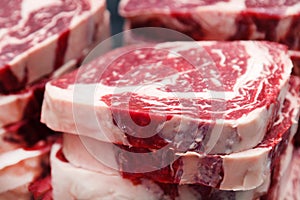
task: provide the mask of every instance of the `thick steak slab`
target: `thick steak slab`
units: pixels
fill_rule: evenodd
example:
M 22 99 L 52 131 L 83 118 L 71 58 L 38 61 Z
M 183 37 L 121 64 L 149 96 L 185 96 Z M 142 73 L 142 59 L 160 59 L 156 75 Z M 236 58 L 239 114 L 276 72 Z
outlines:
M 40 117 L 45 87 L 46 83 L 52 79 L 60 76 L 65 73 L 75 69 L 77 62 L 70 63 L 54 71 L 51 76 L 45 77 L 37 81 L 32 84 L 27 86 L 22 90 L 15 93 L 4 95 L 6 94 L 0 94 L 0 127 L 5 127 L 19 122 L 26 119 L 35 118 Z
M 45 86 L 46 82 L 56 77 L 58 77 L 67 72 L 73 69 L 78 66 L 77 60 L 69 62 L 52 73 L 51 76 L 44 77 L 41 79 L 25 87 L 24 89 L 14 93 L 8 94 L 0 94 L 0 128 L 11 124 L 16 123 L 22 120 L 34 117 L 40 116 Z M 105 13 L 104 20 L 105 20 L 103 24 L 100 24 L 98 34 L 99 32 L 99 37 L 100 41 L 106 38 L 109 34 L 109 13 Z
M 51 80 L 46 78 L 37 83 L 15 94 L 4 95 L 0 95 L 0 127 L 4 127 L 11 124 L 16 123 L 24 119 L 29 118 L 36 117 L 40 114 L 43 98 L 46 81 Z
M 43 106 L 41 120 L 54 130 L 93 137 L 99 140 L 138 147 L 158 149 L 168 145 L 183 152 L 187 150 L 203 153 L 229 153 L 242 151 L 254 147 L 261 142 L 273 122 L 279 107 L 282 103 L 287 90 L 292 64 L 286 53 L 286 48 L 276 43 L 245 41 L 237 42 L 178 42 L 126 47 L 112 51 L 77 71 L 64 76 L 47 84 Z
M 133 182 L 123 177 L 117 172 L 101 164 L 101 170 L 95 171 L 76 166 L 72 163 L 67 161 L 58 144 L 55 144 L 52 149 L 51 156 L 52 181 L 53 195 L 54 199 L 68 199 L 74 196 L 83 199 L 92 199 L 96 198 L 105 199 L 124 199 L 122 198 L 132 199 L 171 200 L 195 200 L 202 199 L 213 200 L 217 199 L 240 200 L 246 200 L 259 199 L 262 195 L 270 193 L 269 188 L 270 184 L 280 187 L 280 183 L 283 178 L 282 175 L 285 174 L 287 169 L 283 166 L 290 164 L 283 162 L 279 162 L 280 172 L 277 178 L 280 182 L 270 183 L 270 178 L 260 186 L 252 190 L 242 191 L 225 191 L 201 185 L 187 185 L 167 184 L 155 182 L 146 178 L 141 179 L 139 182 Z M 291 151 L 288 151 L 281 157 L 283 161 L 289 161 L 292 154 L 293 147 L 290 142 Z M 82 159 L 89 158 L 89 157 L 81 157 Z M 80 154 L 79 152 L 79 156 L 87 156 Z
M 300 38 L 300 2 L 297 0 L 290 0 L 278 1 L 268 0 L 264 1 L 258 0 L 212 0 L 195 1 L 173 0 L 146 0 L 141 3 L 137 0 L 122 0 L 119 9 L 121 15 L 127 19 L 130 28 L 149 27 L 163 27 L 176 30 L 186 34 L 196 40 L 267 40 L 279 42 L 287 45 L 290 49 L 299 50 L 300 46 L 299 40 Z
M 67 62 L 74 59 L 79 59 L 87 48 L 99 39 L 98 28 L 103 22 L 105 10 L 105 0 L 91 0 L 87 1 L 79 0 L 54 0 L 52 1 L 48 0 L 35 2 L 31 0 L 5 0 L 0 3 L 0 73 L 0 93 L 9 93 L 23 88 L 28 84 L 52 72 Z

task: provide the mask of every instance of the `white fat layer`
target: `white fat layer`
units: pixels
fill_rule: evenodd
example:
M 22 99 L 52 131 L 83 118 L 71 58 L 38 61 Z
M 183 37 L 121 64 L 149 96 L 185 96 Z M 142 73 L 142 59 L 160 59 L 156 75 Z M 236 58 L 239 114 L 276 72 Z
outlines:
M 246 8 L 245 4 L 245 0 L 231 0 L 227 2 L 219 2 L 212 5 L 205 6 L 201 6 L 197 7 L 196 13 L 200 13 L 204 11 L 209 11 L 213 10 L 214 12 L 216 11 L 231 12 L 229 13 L 239 12 L 245 9 Z
M 118 166 L 114 154 L 114 144 L 110 143 L 100 142 L 94 139 L 88 137 L 73 135 L 74 134 L 63 133 L 63 141 L 62 149 L 65 156 L 70 163 L 75 166 L 93 171 L 100 172 L 107 175 L 112 175 L 114 176 L 119 174 L 118 170 Z
M 51 154 L 51 169 L 52 179 L 53 195 L 54 199 L 72 199 L 74 196 L 78 199 L 99 199 L 103 200 L 118 199 L 128 199 L 137 200 L 142 197 L 148 200 L 155 200 L 161 198 L 162 192 L 158 187 L 155 187 L 151 181 L 144 185 L 134 185 L 131 181 L 127 179 L 123 179 L 120 175 L 107 175 L 103 173 L 99 172 L 98 173 L 80 168 L 77 168 L 72 165 L 68 163 L 63 162 L 57 159 L 56 154 L 61 146 L 58 145 L 54 145 Z M 152 188 L 156 188 L 156 193 L 149 189 Z M 81 181 L 83 180 L 90 180 L 88 181 Z
M 142 88 L 139 86 L 112 87 L 100 84 L 76 84 L 76 86 L 70 86 L 68 89 L 73 91 L 79 94 L 83 92 L 90 95 L 87 97 L 82 97 L 82 99 L 78 99 L 81 103 L 86 102 L 87 98 L 93 97 L 95 99 L 94 103 L 98 103 L 99 97 L 111 94 L 117 95 L 120 94 L 133 92 L 135 93 L 138 89 L 138 95 L 147 97 L 172 98 L 189 98 L 218 99 L 222 99 L 227 98 L 224 100 L 228 100 L 235 97 L 234 93 L 228 92 L 217 91 L 207 90 L 204 92 L 176 92 L 172 93 L 160 91 L 157 85 L 152 84 L 148 85 L 143 85 Z M 162 84 L 167 84 L 170 83 L 166 81 Z M 157 100 L 152 102 L 156 104 Z M 76 97 L 74 100 L 77 101 Z M 75 95 L 75 97 L 80 95 Z M 146 101 L 151 101 L 150 99 Z
M 219 2 L 215 3 L 212 5 L 207 5 L 195 7 L 192 9 L 190 9 L 190 12 L 203 14 L 203 12 L 207 12 L 211 11 L 216 12 L 223 12 L 231 14 L 237 14 L 243 11 L 247 10 L 247 8 L 245 4 L 246 0 L 231 0 L 227 2 Z M 151 10 L 150 8 L 149 11 L 142 10 L 143 14 L 139 9 L 133 9 L 129 11 L 125 11 L 124 9 L 126 6 L 130 1 L 131 0 L 123 0 L 125 1 L 121 1 L 120 12 L 122 16 L 127 17 L 134 17 L 143 15 L 147 14 L 149 15 L 153 15 L 154 14 L 150 12 Z M 285 6 L 286 11 L 280 15 L 284 16 L 289 16 L 294 15 L 299 13 L 300 7 L 300 2 L 292 6 Z M 163 7 L 165 8 L 161 9 L 157 9 L 155 10 L 155 14 L 160 13 L 168 14 L 170 12 L 170 8 Z M 179 1 L 180 2 L 174 0 L 173 2 L 175 6 L 177 2 L 179 6 L 180 5 L 185 2 L 181 0 Z M 278 9 L 278 6 L 274 7 L 266 8 L 264 9 L 271 10 L 268 12 L 272 12 L 273 9 Z M 187 2 L 185 3 L 190 3 L 192 1 L 186 1 Z M 194 3 L 200 3 L 198 2 L 200 1 L 196 2 Z M 284 3 L 284 1 L 281 2 Z
M 30 92 L 26 92 L 28 93 L 15 94 L 5 95 L 0 95 L 0 106 L 2 106 L 10 103 L 11 102 L 16 101 L 16 99 L 20 99 L 28 97 L 30 94 Z
M 82 153 L 83 159 L 77 161 L 73 164 L 74 160 L 70 160 L 70 163 L 63 162 L 57 159 L 56 154 L 61 147 L 61 146 L 57 144 L 53 146 L 51 154 L 52 182 L 54 198 L 61 199 L 67 199 L 73 196 L 82 199 L 89 199 L 97 197 L 101 199 L 117 199 L 122 197 L 126 199 L 140 199 L 141 195 L 145 199 L 158 200 L 156 199 L 168 198 L 163 193 L 159 186 L 150 180 L 144 179 L 141 184 L 133 185 L 128 179 L 124 179 L 116 170 L 113 174 L 111 169 L 99 166 L 98 164 L 99 170 L 93 170 L 84 168 L 85 164 L 95 164 L 90 159 L 84 159 L 90 156 L 85 157 Z M 238 200 L 247 198 L 248 200 L 258 196 L 263 193 L 267 192 L 270 182 L 270 174 L 266 174 L 267 178 L 259 187 L 252 190 L 244 191 L 239 191 L 234 194 Z M 178 185 L 178 191 L 179 195 L 175 200 L 183 200 L 190 199 L 192 200 L 201 199 L 201 195 L 192 188 L 187 185 Z M 68 139 L 73 139 L 79 136 L 72 136 Z M 82 162 L 81 166 L 78 166 L 78 162 Z M 90 180 L 87 182 L 82 182 L 82 180 Z M 110 184 L 110 187 L 105 187 Z M 75 151 L 79 150 L 75 148 Z
M 92 106 L 90 106 L 85 103 L 74 104 L 70 104 L 64 101 L 61 101 L 61 96 L 65 99 L 73 99 L 72 94 L 70 93 L 66 93 L 61 89 L 55 87 L 51 87 L 50 84 L 46 84 L 46 88 L 49 86 L 50 89 L 45 92 L 41 118 L 41 121 L 47 124 L 51 128 L 55 130 L 60 130 L 63 132 L 67 132 L 75 134 L 79 134 L 90 137 L 98 139 L 102 141 L 113 142 L 120 142 L 120 140 L 122 144 L 128 145 L 126 138 L 122 133 L 119 128 L 112 123 L 112 116 L 110 110 L 104 104 L 98 109 L 94 112 L 90 112 L 90 109 L 93 109 L 93 103 L 89 104 Z M 54 104 L 48 101 L 50 100 L 49 96 L 51 96 L 51 99 L 56 98 L 58 103 Z M 61 107 L 65 108 L 63 112 L 57 112 Z M 52 96 L 54 93 L 59 95 Z M 91 102 L 91 99 L 86 100 Z M 84 96 L 85 92 L 81 95 Z
M 235 199 L 238 200 L 244 200 L 248 199 L 250 200 L 257 199 L 255 198 L 262 196 L 260 195 L 265 194 L 267 193 L 271 183 L 271 174 L 269 173 L 267 173 L 267 176 L 263 183 L 258 187 L 254 189 L 250 190 L 242 191 L 236 191 L 235 194 Z
M 0 127 L 4 127 L 6 125 L 16 123 L 22 120 L 24 113 L 29 101 L 33 96 L 33 91 L 30 89 L 25 92 L 23 91 L 19 92 L 21 93 L 5 95 L 0 95 Z M 73 69 L 76 64 L 74 60 L 67 63 L 53 73 L 52 77 L 55 78 Z M 10 116 L 9 118 L 6 116 Z
M 53 5 L 57 5 L 61 4 L 61 0 L 51 0 L 43 1 L 27 0 L 23 0 L 21 5 L 22 5 L 21 9 L 21 13 L 22 19 L 27 19 L 30 14 L 31 13 L 38 10 L 43 8 L 46 7 Z
M 32 182 L 35 178 L 39 177 L 42 171 L 41 164 L 40 166 L 40 161 L 41 157 L 39 156 L 34 156 L 36 157 L 31 157 L 25 158 L 13 165 L 10 165 L 0 170 L 0 193 L 4 193 L 18 188 L 19 187 Z M 9 157 L 11 158 L 5 158 L 8 159 L 13 159 L 13 157 Z
M 21 148 L 14 150 L 0 154 L 0 170 L 1 170 L 9 166 L 15 165 L 16 164 L 24 160 L 42 155 L 45 153 L 39 150 L 32 151 L 28 151 Z
M 285 199 L 279 196 L 285 193 L 283 192 L 286 188 L 287 182 L 289 177 L 289 173 L 291 169 L 291 163 L 293 155 L 293 146 L 292 142 L 290 142 L 284 154 L 281 158 L 279 173 L 279 177 L 277 177 L 278 182 L 274 185 L 273 186 L 274 191 L 272 191 L 274 196 L 279 197 L 277 198 L 281 200 Z M 267 177 L 262 185 L 252 190 L 246 191 L 237 191 L 235 196 L 236 200 L 255 199 L 262 194 L 266 194 L 269 190 L 269 189 L 271 182 L 271 174 L 267 172 Z
M 10 95 L 0 96 L 0 110 L 1 108 L 0 117 L 0 127 L 2 127 L 6 125 L 14 123 L 21 120 L 23 116 L 23 113 L 28 103 L 29 99 L 32 95 L 32 91 L 28 91 L 28 92 L 20 94 Z M 9 116 L 11 117 L 6 117 Z
M 250 150 L 239 153 L 235 153 L 231 155 L 225 156 L 223 159 L 223 163 L 224 175 L 223 180 L 220 186 L 220 189 L 229 190 L 246 190 L 253 189 L 257 187 L 262 184 L 266 178 L 268 173 L 270 173 L 270 162 L 268 158 L 268 154 L 271 148 L 256 148 Z
M 292 6 L 288 6 L 286 11 L 285 14 L 286 15 L 292 15 L 299 14 L 300 8 L 300 2 Z

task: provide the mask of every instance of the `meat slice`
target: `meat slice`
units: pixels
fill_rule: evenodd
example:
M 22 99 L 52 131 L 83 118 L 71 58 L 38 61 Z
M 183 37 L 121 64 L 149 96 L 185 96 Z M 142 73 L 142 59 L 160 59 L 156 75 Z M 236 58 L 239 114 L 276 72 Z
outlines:
M 300 50 L 300 45 L 299 41 L 300 37 L 299 33 L 300 29 L 300 2 L 296 0 L 275 1 L 271 0 L 264 1 L 258 0 L 210 0 L 196 1 L 172 0 L 146 0 L 141 3 L 137 0 L 122 0 L 120 4 L 120 14 L 127 19 L 129 28 L 152 27 L 162 27 L 176 30 L 185 34 L 196 40 L 268 40 L 282 43 L 286 45 L 291 49 L 296 50 Z
M 44 142 L 39 142 L 35 147 L 30 149 L 19 147 L 9 151 L 1 152 L 0 157 L 0 199 L 7 199 L 14 197 L 18 199 L 30 199 L 31 195 L 28 190 L 28 185 L 42 174 L 44 170 L 42 166 L 45 159 L 47 159 L 50 148 L 50 145 Z
M 34 117 L 40 116 L 43 98 L 44 91 L 46 82 L 56 77 L 58 77 L 67 72 L 73 69 L 78 65 L 78 61 L 74 60 L 69 62 L 52 73 L 51 76 L 44 77 L 41 79 L 27 86 L 23 90 L 13 93 L 5 95 L 6 94 L 0 94 L 0 127 L 7 126 L 18 122 L 22 120 Z M 99 30 L 99 35 L 98 37 L 101 41 L 108 37 L 109 33 L 109 14 L 108 11 L 105 15 L 104 23 L 100 25 Z
M 22 90 L 12 94 L 4 94 L 0 95 L 0 127 L 5 127 L 19 122 L 31 118 L 35 118 L 40 117 L 43 98 L 45 88 L 45 84 L 52 79 L 60 76 L 65 73 L 75 69 L 77 62 L 70 62 L 66 65 L 55 71 L 51 76 L 45 77 L 30 85 L 26 86 L 26 88 Z
M 218 153 L 226 154 L 241 151 L 254 147 L 261 142 L 273 122 L 277 112 L 286 95 L 292 64 L 286 53 L 286 48 L 280 44 L 265 42 L 239 41 L 237 42 L 183 42 L 165 43 L 154 45 L 131 46 L 115 50 L 101 57 L 82 68 L 47 84 L 43 106 L 41 120 L 53 130 L 87 136 L 103 141 L 145 148 L 159 149 L 168 145 L 183 152 L 187 150 L 209 154 Z
M 95 171 L 91 170 L 91 171 L 68 162 L 61 150 L 61 145 L 55 144 L 52 149 L 51 153 L 52 185 L 54 199 L 70 199 L 71 197 L 75 197 L 79 199 L 93 199 L 97 198 L 102 199 L 139 199 L 142 197 L 143 199 L 164 200 L 182 200 L 189 199 L 193 200 L 204 199 L 210 200 L 219 199 L 240 200 L 245 200 L 260 199 L 260 197 L 266 194 L 272 194 L 269 188 L 271 183 L 269 177 L 266 180 L 263 184 L 253 190 L 243 191 L 225 191 L 214 188 L 201 185 L 187 185 L 167 184 L 156 182 L 146 178 L 141 179 L 139 182 L 133 182 L 128 179 L 124 178 L 116 171 L 103 165 L 102 166 L 101 170 Z M 286 173 L 286 168 L 284 166 L 289 164 L 284 162 L 279 162 L 280 168 L 280 174 L 274 174 L 281 183 L 282 175 Z M 290 142 L 289 146 L 291 151 L 286 151 L 285 154 L 281 157 L 283 161 L 289 162 L 292 154 L 293 146 Z M 271 199 L 266 196 L 265 199 Z M 276 186 L 280 182 L 276 182 Z
M 41 109 L 43 98 L 44 91 L 46 82 L 50 79 L 44 79 L 39 82 L 31 86 L 20 92 L 15 94 L 5 95 L 0 95 L 0 128 L 17 122 L 23 120 L 21 119 L 29 118 L 32 116 L 38 116 L 41 111 Z
M 0 8 L 0 16 L 1 20 L 0 25 L 0 93 L 10 93 L 24 88 L 27 84 L 35 81 L 44 76 L 49 74 L 69 61 L 80 59 L 84 51 L 91 47 L 91 45 L 99 40 L 98 28 L 104 23 L 105 1 L 103 0 L 74 1 L 70 0 L 41 1 L 37 3 L 30 0 L 9 0 L 1 1 Z
M 28 191 L 28 187 L 35 179 L 40 177 L 47 169 L 47 165 L 49 168 L 49 153 L 51 146 L 57 137 L 52 130 L 48 129 L 44 124 L 40 123 L 38 115 L 34 118 L 22 121 L 0 129 L 0 199 L 13 199 L 28 200 L 32 199 L 31 193 Z

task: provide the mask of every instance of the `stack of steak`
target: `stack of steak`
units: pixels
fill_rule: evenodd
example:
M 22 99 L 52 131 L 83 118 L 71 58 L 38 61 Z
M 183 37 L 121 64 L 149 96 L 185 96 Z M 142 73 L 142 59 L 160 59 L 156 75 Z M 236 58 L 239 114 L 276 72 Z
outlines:
M 68 0 L 47 0 L 43 1 L 21 0 L 5 0 L 0 2 L 0 109 L 0 187 L 0 199 L 30 199 L 31 195 L 28 191 L 28 187 L 31 182 L 45 175 L 49 166 L 48 157 L 55 133 L 40 122 L 41 109 L 45 85 L 47 81 L 59 75 L 76 66 L 89 49 L 100 40 L 108 35 L 108 14 L 105 10 L 105 0 L 78 1 Z
M 175 42 L 127 46 L 107 53 L 79 69 L 47 83 L 42 111 L 41 119 L 49 128 L 63 133 L 63 141 L 54 145 L 50 153 L 53 199 L 220 199 L 279 199 L 289 192 L 286 187 L 295 176 L 288 173 L 296 168 L 291 161 L 293 153 L 293 139 L 298 125 L 300 98 L 300 79 L 290 75 L 293 66 L 286 46 L 271 42 L 243 41 L 227 42 L 204 41 L 200 42 Z

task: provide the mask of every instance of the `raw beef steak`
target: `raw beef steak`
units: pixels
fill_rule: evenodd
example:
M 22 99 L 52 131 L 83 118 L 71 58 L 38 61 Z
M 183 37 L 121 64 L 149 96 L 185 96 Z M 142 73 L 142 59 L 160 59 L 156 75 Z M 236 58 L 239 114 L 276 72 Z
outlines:
M 8 94 L 0 94 L 0 128 L 11 124 L 16 123 L 22 120 L 34 117 L 40 116 L 43 98 L 44 90 L 46 82 L 54 78 L 58 77 L 67 72 L 73 69 L 79 65 L 76 60 L 69 62 L 52 73 L 51 76 L 44 77 L 41 79 L 25 87 L 24 89 L 14 93 Z M 105 13 L 104 19 L 104 23 L 100 25 L 99 30 L 99 35 L 98 37 L 101 41 L 108 37 L 109 33 L 109 13 Z
M 270 194 L 269 187 L 271 183 L 269 178 L 260 186 L 252 190 L 244 191 L 225 191 L 214 188 L 201 185 L 183 185 L 159 183 L 146 178 L 141 179 L 139 182 L 133 182 L 119 175 L 119 173 L 103 165 L 99 172 L 87 170 L 81 167 L 74 166 L 73 163 L 67 161 L 58 144 L 55 144 L 52 149 L 51 156 L 52 180 L 53 195 L 54 199 L 68 199 L 74 196 L 80 199 L 92 199 L 96 198 L 105 199 L 141 199 L 141 197 L 148 200 L 197 200 L 201 199 L 212 200 L 218 199 L 239 200 L 250 200 L 257 199 L 265 194 Z M 282 167 L 289 163 L 279 162 L 279 176 L 286 173 L 286 168 Z M 292 151 L 280 157 L 285 161 L 290 161 L 285 157 L 291 157 Z M 279 181 L 275 184 L 280 184 L 283 177 L 277 177 Z M 291 151 L 293 146 L 291 145 Z
M 286 95 L 292 65 L 291 61 L 287 55 L 285 46 L 268 42 L 240 41 L 236 42 L 178 42 L 126 47 L 112 51 L 78 70 L 47 83 L 41 119 L 52 130 L 88 136 L 103 141 L 145 148 L 158 149 L 170 145 L 175 149 L 184 152 L 188 150 L 200 153 L 220 153 L 227 154 L 252 148 L 261 142 L 273 122 L 277 112 Z
M 42 1 L 22 0 L 5 0 L 0 3 L 0 73 L 0 93 L 10 93 L 24 88 L 27 84 L 35 81 L 44 76 L 49 74 L 69 61 L 80 59 L 85 50 L 91 47 L 99 38 L 98 28 L 104 22 L 105 4 L 105 0 L 90 0 L 86 1 L 82 0 L 46 0 Z
M 264 1 L 258 0 L 206 0 L 196 1 L 174 0 L 146 0 L 141 3 L 137 0 L 122 0 L 120 4 L 120 14 L 127 19 L 129 28 L 150 27 L 163 27 L 176 30 L 185 34 L 196 40 L 266 40 L 278 42 L 285 44 L 291 49 L 300 50 L 300 2 L 297 0 L 268 0 Z
M 27 119 L 40 117 L 42 104 L 44 93 L 45 88 L 45 84 L 52 79 L 60 76 L 67 72 L 75 69 L 78 64 L 75 62 L 71 63 L 71 62 L 66 65 L 54 71 L 51 76 L 45 77 L 27 86 L 22 90 L 18 91 L 18 92 L 5 95 L 6 94 L 0 94 L 0 127 L 5 127 L 9 125 L 17 123 L 20 121 Z
M 46 82 L 51 79 L 43 79 L 37 83 L 19 92 L 14 94 L 4 95 L 0 95 L 0 127 L 4 127 L 11 124 L 16 123 L 24 119 L 29 118 L 36 117 L 40 114 L 42 104 L 44 91 Z

